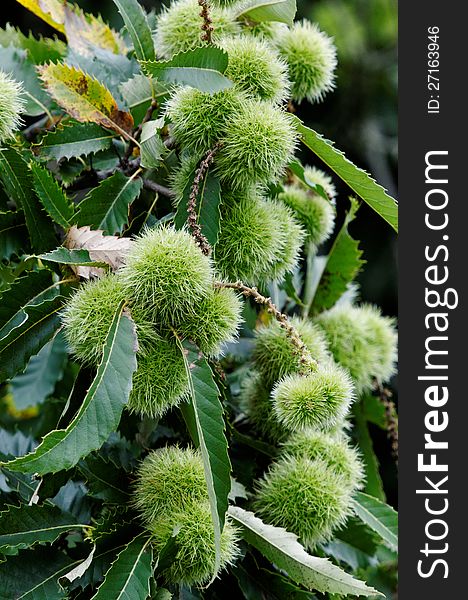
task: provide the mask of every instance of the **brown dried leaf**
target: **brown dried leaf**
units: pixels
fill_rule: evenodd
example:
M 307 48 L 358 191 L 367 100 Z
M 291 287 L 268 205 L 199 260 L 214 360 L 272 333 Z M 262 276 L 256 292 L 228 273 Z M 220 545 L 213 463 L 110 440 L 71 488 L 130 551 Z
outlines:
M 66 238 L 64 242 L 64 246 L 69 249 L 86 249 L 89 253 L 90 258 L 94 261 L 108 263 L 113 271 L 114 271 L 123 265 L 125 257 L 134 242 L 129 238 L 119 238 L 115 236 L 104 235 L 102 230 L 91 230 L 89 226 L 78 227 L 72 226 L 68 231 Z M 104 269 L 95 267 L 77 266 L 72 267 L 77 276 L 87 279 L 98 277 L 102 277 L 105 273 Z

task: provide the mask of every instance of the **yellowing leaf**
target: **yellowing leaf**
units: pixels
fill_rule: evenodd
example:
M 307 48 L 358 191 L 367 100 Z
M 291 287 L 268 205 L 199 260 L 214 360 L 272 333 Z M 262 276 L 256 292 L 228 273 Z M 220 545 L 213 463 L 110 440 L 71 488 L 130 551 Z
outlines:
M 113 130 L 129 139 L 133 139 L 131 135 L 133 128 L 133 118 L 130 113 L 119 110 L 116 102 L 109 90 L 94 78 L 80 70 L 61 63 L 51 64 L 39 66 L 38 70 L 41 78 L 50 94 L 61 107 L 77 120 L 83 122 L 94 122 Z
M 91 230 L 89 226 L 79 227 L 74 226 L 69 229 L 63 246 L 69 249 L 87 249 L 92 261 L 110 264 L 111 269 L 116 270 L 123 264 L 125 255 L 127 254 L 133 242 L 130 238 L 119 238 L 115 236 L 104 236 L 102 230 Z M 75 266 L 70 266 L 78 276 L 87 279 L 94 277 L 99 277 L 103 275 L 105 271 L 97 267 Z
M 118 33 L 112 30 L 101 18 L 85 13 L 77 7 L 70 5 L 65 5 L 64 10 L 64 25 L 68 43 L 71 48 L 84 55 L 92 55 L 91 47 L 96 46 L 114 53 L 125 53 L 126 47 Z
M 62 33 L 65 33 L 64 20 L 64 3 L 59 0 L 16 0 L 31 12 L 43 20 L 51 26 Z
M 66 35 L 69 47 L 85 55 L 91 55 L 90 47 L 95 46 L 116 53 L 126 53 L 126 47 L 120 35 L 109 27 L 101 18 L 84 12 L 79 7 L 61 0 L 16 0 L 22 5 L 57 30 Z

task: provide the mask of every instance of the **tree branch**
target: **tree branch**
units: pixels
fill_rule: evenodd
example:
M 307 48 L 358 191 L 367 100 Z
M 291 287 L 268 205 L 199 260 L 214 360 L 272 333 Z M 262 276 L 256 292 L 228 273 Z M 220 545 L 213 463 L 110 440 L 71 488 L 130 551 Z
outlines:
M 203 37 L 202 35 L 202 40 L 206 41 L 208 44 L 212 44 L 212 33 L 213 31 L 212 20 L 209 13 L 209 9 L 207 0 L 198 0 L 198 3 L 201 8 L 200 16 L 203 18 L 203 23 L 201 27 L 204 32 Z
M 302 340 L 299 333 L 291 323 L 287 315 L 281 312 L 269 298 L 264 296 L 258 292 L 257 288 L 247 286 L 240 281 L 234 283 L 222 282 L 216 282 L 214 287 L 222 287 L 234 289 L 240 291 L 244 296 L 253 298 L 255 302 L 266 307 L 267 311 L 273 315 L 292 343 L 295 352 L 299 360 L 301 369 L 300 374 L 305 375 L 318 366 L 318 362 L 313 359 L 309 350 Z
M 173 191 L 166 187 L 151 180 L 147 179 L 143 179 L 143 187 L 149 190 L 172 199 L 176 196 Z
M 204 177 L 220 146 L 218 142 L 213 148 L 208 151 L 202 160 L 195 174 L 195 177 L 191 189 L 187 206 L 187 222 L 190 228 L 192 234 L 197 244 L 205 255 L 210 255 L 212 250 L 207 238 L 202 233 L 201 228 L 198 222 L 197 207 L 197 201 L 199 193 L 200 184 Z

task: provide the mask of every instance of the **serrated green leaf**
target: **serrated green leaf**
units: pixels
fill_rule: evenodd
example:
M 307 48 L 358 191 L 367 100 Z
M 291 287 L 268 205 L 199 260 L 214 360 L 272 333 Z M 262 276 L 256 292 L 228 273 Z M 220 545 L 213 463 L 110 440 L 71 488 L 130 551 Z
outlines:
M 398 232 L 398 206 L 395 200 L 389 196 L 383 187 L 378 184 L 363 170 L 354 165 L 342 152 L 334 147 L 333 143 L 303 124 L 300 119 L 294 116 L 294 122 L 304 144 L 313 152 L 333 171 L 363 200 Z
M 7 212 L 0 212 L 0 260 L 9 260 L 13 254 L 20 254 L 27 246 L 27 240 L 28 234 L 24 218 L 24 213 L 21 211 L 11 211 Z
M 59 579 L 82 561 L 73 561 L 62 552 L 54 548 L 41 547 L 37 549 L 20 552 L 17 556 L 10 557 L 4 562 L 0 564 L 0 580 L 2 584 L 0 588 L 0 600 L 60 600 L 67 597 L 67 592 L 59 585 Z
M 111 503 L 118 504 L 126 504 L 129 500 L 129 493 L 124 489 L 128 486 L 127 475 L 125 470 L 116 466 L 113 462 L 106 460 L 101 456 L 96 455 L 89 455 L 84 460 L 79 463 L 79 469 L 86 479 L 86 482 L 92 496 Z
M 292 25 L 297 9 L 296 4 L 296 0 L 248 0 L 241 4 L 235 16 L 239 19 L 245 19 L 256 22 L 274 21 L 286 23 L 288 25 Z
M 113 175 L 101 182 L 99 186 L 93 189 L 79 205 L 74 219 L 78 226 L 88 225 L 95 229 L 99 229 L 110 235 L 122 232 L 124 226 L 128 224 L 128 213 L 130 204 L 138 197 L 142 188 L 142 179 L 138 177 L 127 178 L 121 171 L 116 171 Z
M 79 524 L 72 515 L 63 513 L 60 509 L 52 505 L 25 505 L 9 507 L 7 511 L 0 513 L 0 553 L 6 547 L 24 549 L 39 543 L 52 543 L 63 533 L 78 528 L 87 527 L 87 525 Z
M 218 238 L 220 225 L 220 215 L 221 189 L 219 179 L 208 171 L 199 188 L 199 195 L 197 199 L 196 211 L 198 215 L 198 222 L 204 235 L 212 247 L 216 246 Z M 195 175 L 195 169 L 184 191 L 184 193 L 178 205 L 174 221 L 174 224 L 177 229 L 181 229 L 186 225 L 188 217 L 187 208 L 192 185 Z
M 24 308 L 29 305 L 38 304 L 57 295 L 60 286 L 62 282 L 52 283 L 52 273 L 44 268 L 43 270 L 30 272 L 26 275 L 15 280 L 9 289 L 4 291 L 0 298 L 0 339 L 6 336 L 10 330 L 23 322 L 25 318 Z
M 85 156 L 104 150 L 110 147 L 112 140 L 115 136 L 115 133 L 107 131 L 98 125 L 93 123 L 80 123 L 77 122 L 60 127 L 53 131 L 46 134 L 42 139 L 40 145 L 34 146 L 35 151 L 40 160 L 59 160 Z
M 109 267 L 108 263 L 96 261 L 90 258 L 89 251 L 85 249 L 75 249 L 69 250 L 68 248 L 60 247 L 48 253 L 38 256 L 42 260 L 60 264 L 77 265 L 82 265 L 91 267 Z
M 35 193 L 31 174 L 25 161 L 14 148 L 0 150 L 0 177 L 4 184 L 6 192 L 15 202 L 18 208 L 23 210 L 33 249 L 38 252 L 43 252 L 56 245 L 56 241 L 52 223 L 44 211 Z
M 228 56 L 226 52 L 213 46 L 198 48 L 177 54 L 171 59 L 167 61 L 141 61 L 142 68 L 147 75 L 166 82 L 189 86 L 208 93 L 214 93 L 232 87 L 232 82 L 223 75 L 228 63 Z
M 101 446 L 118 426 L 122 411 L 127 401 L 131 389 L 133 373 L 136 369 L 136 336 L 134 322 L 124 313 L 122 305 L 117 309 L 103 348 L 103 357 L 94 380 L 78 412 L 66 429 L 52 431 L 45 436 L 40 444 L 32 453 L 5 464 L 6 469 L 28 473 L 52 473 L 71 468 L 78 463 L 80 459 Z
M 140 60 L 154 60 L 155 56 L 154 45 L 150 28 L 149 28 L 146 16 L 137 0 L 114 0 L 114 1 L 123 19 L 128 32 L 132 40 L 133 45 L 136 57 Z
M 359 206 L 356 200 L 351 198 L 351 207 L 327 257 L 324 269 L 321 275 L 313 301 L 311 311 L 312 314 L 329 309 L 336 303 L 346 290 L 348 286 L 354 279 L 365 262 L 361 257 L 363 252 L 359 247 L 359 242 L 355 240 L 349 235 L 348 228 L 351 221 L 355 218 L 356 212 Z
M 392 550 L 398 550 L 398 514 L 392 507 L 376 498 L 362 492 L 357 492 L 353 501 L 353 507 L 355 512 L 360 519 L 381 537 L 384 543 Z
M 64 192 L 56 180 L 50 172 L 36 163 L 31 163 L 30 167 L 33 175 L 34 188 L 44 208 L 53 221 L 65 229 L 69 227 L 74 211 L 73 205 Z
M 59 312 L 63 305 L 63 297 L 57 297 L 35 305 L 29 305 L 24 308 L 24 320 L 18 325 L 10 330 L 6 336 L 0 340 L 0 383 L 24 370 L 31 356 L 35 354 L 49 341 L 60 326 Z
M 48 396 L 52 394 L 58 381 L 62 379 L 64 370 L 68 355 L 66 342 L 61 331 L 41 349 L 37 355 L 31 357 L 24 372 L 18 375 L 10 381 L 10 385 L 11 393 L 13 397 L 15 408 L 19 410 L 25 409 L 31 406 L 36 406 L 43 403 Z
M 230 475 L 231 471 L 231 466 L 227 449 L 228 447 L 224 431 L 225 427 L 223 415 L 223 409 L 219 397 L 219 391 L 214 381 L 211 370 L 207 362 L 195 346 L 188 341 L 184 341 L 181 347 L 184 357 L 185 367 L 189 382 L 190 396 L 191 402 L 183 404 L 183 413 L 193 440 L 200 448 L 203 461 L 214 528 L 214 534 L 216 553 L 214 576 L 218 573 L 220 561 L 220 537 L 224 525 L 231 485 Z
M 228 512 L 236 524 L 241 527 L 244 540 L 260 551 L 263 555 L 280 569 L 286 571 L 292 580 L 310 590 L 348 595 L 367 596 L 382 596 L 382 594 L 344 571 L 324 558 L 315 557 L 308 554 L 297 540 L 297 536 L 281 528 L 265 524 L 251 512 L 246 511 L 238 507 L 230 507 Z
M 28 36 L 24 35 L 19 28 L 7 24 L 4 29 L 0 29 L 0 46 L 7 47 L 11 45 L 27 51 L 28 58 L 35 64 L 42 64 L 49 61 L 57 61 L 65 55 L 66 49 L 66 44 L 57 38 L 44 38 L 41 36 L 37 38 L 33 36 L 32 32 L 29 32 Z
M 157 168 L 159 165 L 163 156 L 167 150 L 162 139 L 160 133 L 161 125 L 157 120 L 144 123 L 141 133 L 140 142 L 141 166 L 145 168 Z
M 63 63 L 50 64 L 37 67 L 40 76 L 48 92 L 61 107 L 79 122 L 93 122 L 112 130 L 127 138 L 132 139 L 133 119 L 130 113 L 119 110 L 116 101 L 108 89 L 95 79 L 81 70 Z
M 150 580 L 152 576 L 152 552 L 151 539 L 143 535 L 138 536 L 121 551 L 107 572 L 104 581 L 93 596 L 92 600 L 119 600 L 126 598 L 133 600 L 146 600 L 150 591 Z

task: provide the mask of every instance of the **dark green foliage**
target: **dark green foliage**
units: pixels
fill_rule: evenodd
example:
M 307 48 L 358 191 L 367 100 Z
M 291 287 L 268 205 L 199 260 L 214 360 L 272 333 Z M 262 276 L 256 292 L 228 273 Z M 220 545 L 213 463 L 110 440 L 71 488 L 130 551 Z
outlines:
M 375 307 L 353 304 L 354 280 L 363 263 L 354 228 L 362 218 L 355 200 L 343 224 L 348 187 L 396 229 L 395 203 L 376 182 L 295 115 L 292 101 L 321 99 L 334 86 L 335 50 L 330 38 L 309 22 L 294 23 L 296 0 L 233 2 L 229 0 L 174 0 L 157 15 L 137 0 L 115 0 L 110 6 L 117 31 L 72 3 L 19 1 L 17 10 L 30 10 L 58 34 L 47 39 L 6 25 L 0 38 L 0 598 L 130 600 L 198 599 L 303 600 L 380 596 L 368 581 L 386 593 L 395 580 L 396 512 L 384 503 L 388 482 L 381 478 L 372 440 L 373 426 L 386 430 L 389 410 L 373 392 L 393 375 L 396 351 L 394 322 Z M 304 167 L 298 160 L 300 142 L 322 163 Z M 314 120 L 319 124 L 322 108 L 314 107 Z

